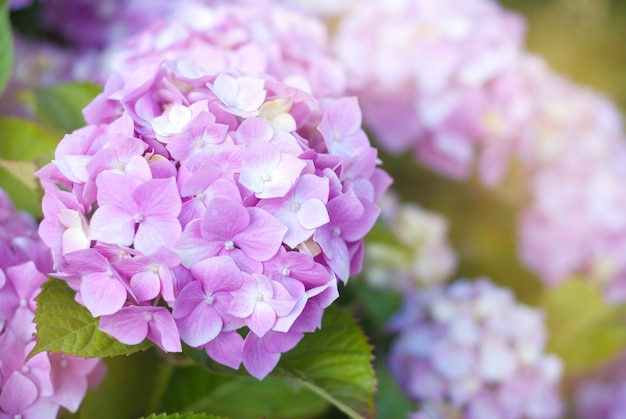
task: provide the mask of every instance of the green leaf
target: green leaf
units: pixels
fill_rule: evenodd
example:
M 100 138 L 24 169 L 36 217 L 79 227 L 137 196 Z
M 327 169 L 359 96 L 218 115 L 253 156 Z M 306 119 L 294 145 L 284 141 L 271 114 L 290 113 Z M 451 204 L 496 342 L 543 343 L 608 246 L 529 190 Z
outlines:
M 17 161 L 29 160 L 41 166 L 49 161 L 53 158 L 55 149 L 61 137 L 52 135 L 39 125 L 34 122 L 28 120 L 12 117 L 0 117 L 0 132 L 2 132 L 2 136 L 0 140 L 0 155 L 3 159 Z
M 42 166 L 53 158 L 58 139 L 47 132 L 40 126 L 31 121 L 8 117 L 1 117 L 0 122 L 0 131 L 2 135 L 0 139 L 0 185 L 12 198 L 16 207 L 28 211 L 36 217 L 41 217 L 41 193 L 34 173 Z
M 408 418 L 409 414 L 415 411 L 415 406 L 406 393 L 401 389 L 388 372 L 384 365 L 377 365 L 378 391 L 375 396 L 376 413 L 376 417 L 381 418 Z
M 372 349 L 361 329 L 347 313 L 336 307 L 326 309 L 321 330 L 306 335 L 294 349 L 282 355 L 280 362 L 271 375 L 300 383 L 331 403 L 351 418 L 367 418 L 374 417 L 374 403 L 373 398 L 376 387 L 376 379 L 372 365 Z M 192 350 L 187 352 L 192 358 L 206 369 L 216 373 L 236 375 L 247 375 L 243 368 L 236 371 L 220 365 L 208 358 L 204 352 Z
M 0 187 L 6 191 L 12 199 L 16 208 L 27 211 L 37 218 L 41 217 L 41 203 L 37 184 L 33 174 L 34 164 L 31 162 L 13 162 L 0 159 Z
M 35 90 L 35 105 L 37 117 L 48 127 L 61 133 L 69 133 L 86 124 L 82 113 L 83 108 L 88 104 L 102 91 L 102 87 L 91 83 L 83 82 L 57 84 L 52 87 L 40 88 Z
M 37 343 L 30 356 L 44 351 L 59 352 L 90 358 L 95 357 L 107 357 L 121 355 L 127 355 L 150 347 L 151 343 L 147 341 L 137 345 L 124 345 L 112 337 L 98 330 L 99 319 L 93 317 L 89 311 L 74 300 L 74 293 L 64 281 L 56 279 L 50 279 L 43 285 L 41 293 L 36 297 L 37 307 L 35 321 L 37 325 Z
M 302 383 L 333 404 L 340 410 L 352 418 L 366 418 L 375 416 L 373 396 L 376 389 L 376 379 L 372 365 L 373 358 L 372 349 L 362 331 L 349 314 L 335 307 L 330 307 L 325 314 L 320 331 L 306 335 L 296 347 L 283 355 L 273 375 L 285 377 Z
M 222 419 L 225 417 L 219 416 L 210 415 L 202 414 L 189 413 L 181 414 L 176 413 L 174 414 L 166 414 L 164 413 L 159 415 L 153 414 L 149 416 L 141 418 L 144 419 Z
M 609 306 L 604 300 L 598 288 L 588 281 L 574 278 L 546 292 L 542 300 L 549 331 L 548 351 L 559 355 L 564 361 L 567 373 L 573 374 L 580 373 L 598 366 L 621 352 L 626 345 L 626 329 L 624 325 L 625 306 Z
M 247 376 L 229 376 L 208 372 L 195 364 L 190 366 L 176 368 L 170 379 L 170 384 L 161 395 L 162 403 L 158 406 L 158 410 L 169 411 L 188 411 L 212 413 L 240 419 L 253 419 L 261 417 L 270 417 L 274 419 L 307 418 L 317 417 L 329 408 L 329 404 L 309 389 L 291 381 L 267 376 L 263 381 Z M 240 402 L 245 394 L 245 403 Z
M 13 48 L 11 27 L 10 23 L 8 6 L 9 0 L 0 0 L 0 92 L 1 94 L 4 90 L 12 72 L 13 60 Z

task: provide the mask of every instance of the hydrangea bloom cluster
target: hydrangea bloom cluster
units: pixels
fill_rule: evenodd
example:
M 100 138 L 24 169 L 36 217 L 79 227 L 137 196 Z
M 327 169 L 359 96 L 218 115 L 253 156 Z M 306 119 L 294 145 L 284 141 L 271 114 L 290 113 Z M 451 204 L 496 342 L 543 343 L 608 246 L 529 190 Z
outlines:
M 258 74 L 270 74 L 281 81 L 304 77 L 307 82 L 291 80 L 303 89 L 308 84 L 315 94 L 321 97 L 330 94 L 336 97 L 344 96 L 346 75 L 343 67 L 330 56 L 326 26 L 319 20 L 267 1 L 243 1 L 245 2 L 217 4 L 211 7 L 199 4 L 187 4 L 186 8 L 176 6 L 178 12 L 168 19 L 152 25 L 149 29 L 113 46 L 107 53 L 105 66 L 123 75 L 129 83 L 139 67 L 148 72 L 158 67 L 163 60 L 177 60 L 190 71 L 212 74 L 221 71 L 241 71 L 251 75 Z
M 165 351 L 181 351 L 181 340 L 192 347 L 204 349 L 216 361 L 237 369 L 241 362 L 250 373 L 260 379 L 272 370 L 282 353 L 292 348 L 303 336 L 319 327 L 323 311 L 338 295 L 337 280 L 345 281 L 361 269 L 364 235 L 371 229 L 380 211 L 375 201 L 391 183 L 387 174 L 377 167 L 377 153 L 361 128 L 361 113 L 355 97 L 319 101 L 301 89 L 267 78 L 223 72 L 192 77 L 179 61 L 161 65 L 140 87 L 130 89 L 113 76 L 102 93 L 83 111 L 89 125 L 66 136 L 59 144 L 53 161 L 38 172 L 45 190 L 40 236 L 53 250 L 56 271 L 77 291 L 76 299 L 100 320 L 100 329 L 129 345 L 148 338 Z M 245 326 L 250 330 L 244 339 L 237 331 Z
M 548 71 L 545 66 L 535 66 L 535 70 L 526 76 L 527 93 L 534 98 L 535 106 L 517 145 L 517 154 L 529 176 L 528 184 L 529 202 L 520 217 L 520 252 L 523 261 L 547 283 L 555 284 L 575 273 L 581 273 L 604 284 L 608 299 L 622 302 L 626 296 L 624 278 L 626 270 L 626 215 L 626 143 L 619 112 L 613 103 L 594 92 L 578 86 Z
M 366 124 L 373 132 L 381 147 L 392 153 L 400 153 L 414 148 L 418 160 L 444 174 L 458 178 L 466 176 L 472 167 L 484 120 L 488 115 L 488 87 L 501 75 L 514 68 L 524 40 L 524 24 L 519 16 L 504 10 L 491 0 L 454 1 L 426 0 L 417 1 L 405 0 L 391 2 L 371 0 L 365 4 L 359 3 L 342 17 L 332 40 L 335 54 L 347 67 L 350 91 L 358 95 L 362 103 Z
M 562 366 L 559 358 L 543 353 L 546 337 L 541 313 L 535 309 L 516 303 L 511 292 L 495 285 L 484 277 L 473 281 L 462 279 L 452 283 L 448 287 L 437 286 L 416 291 L 407 295 L 403 308 L 392 320 L 392 328 L 400 333 L 390 347 L 389 362 L 390 370 L 407 394 L 422 405 L 426 411 L 441 411 L 440 404 L 444 403 L 455 409 L 461 417 L 471 419 L 502 418 L 558 418 L 562 410 L 558 389 Z
M 51 31 L 56 33 L 67 42 L 79 49 L 100 50 L 152 25 L 156 21 L 180 14 L 186 14 L 190 5 L 214 3 L 214 0 L 183 0 L 172 2 L 159 0 L 148 2 L 137 0 L 104 0 L 97 2 L 92 2 L 88 0 L 57 0 L 53 1 L 44 1 L 41 7 L 42 11 L 42 24 Z
M 524 193 L 529 199 L 522 210 L 519 223 L 521 261 L 547 284 L 555 284 L 575 274 L 581 274 L 603 284 L 608 300 L 620 302 L 626 299 L 626 232 L 626 145 L 620 114 L 615 105 L 597 93 L 576 85 L 551 71 L 543 60 L 523 50 L 524 25 L 519 17 L 503 10 L 491 0 L 474 0 L 467 2 L 420 0 L 389 3 L 371 0 L 366 7 L 355 7 L 342 16 L 333 40 L 335 54 L 347 66 L 351 90 L 358 95 L 363 105 L 366 125 L 370 127 L 382 147 L 393 153 L 415 148 L 419 160 L 442 174 L 462 178 L 476 165 L 482 181 L 491 187 L 500 183 L 509 169 L 511 160 L 519 163 L 526 176 Z
M 49 272 L 52 266 L 50 251 L 37 235 L 37 223 L 30 215 L 15 210 L 7 194 L 0 189 L 0 349 L 0 417 L 55 418 L 61 406 L 74 413 L 82 401 L 88 388 L 97 385 L 104 373 L 104 365 L 97 359 L 87 359 L 43 352 L 27 359 L 36 342 L 34 321 L 36 304 L 35 299 L 47 277 L 43 272 Z
M 575 394 L 575 417 L 582 419 L 590 418 L 607 419 L 617 419 L 626 416 L 626 357 L 622 353 L 617 359 L 590 375 L 581 380 L 576 387 Z
M 387 193 L 381 200 L 382 214 L 381 218 L 392 236 L 392 240 L 369 240 L 365 252 L 365 276 L 370 285 L 390 289 L 404 290 L 420 286 L 427 286 L 445 282 L 451 278 L 456 267 L 457 258 L 447 239 L 448 221 L 439 214 L 428 211 L 413 203 L 400 203 L 397 196 Z

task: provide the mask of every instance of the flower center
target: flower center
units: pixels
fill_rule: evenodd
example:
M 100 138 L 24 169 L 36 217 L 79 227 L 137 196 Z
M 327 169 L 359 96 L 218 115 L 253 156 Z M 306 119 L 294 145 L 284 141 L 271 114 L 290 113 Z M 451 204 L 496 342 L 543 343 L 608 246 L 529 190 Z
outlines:
M 27 307 L 28 302 L 27 301 L 27 300 L 22 298 L 21 300 L 20 298 L 19 305 L 22 307 Z
M 286 267 L 283 267 L 281 270 L 281 275 L 284 276 L 289 276 L 290 274 L 290 269 Z
M 205 146 L 205 142 L 202 138 L 198 138 L 200 139 L 197 139 L 195 144 L 197 148 L 203 148 Z
M 141 223 L 141 222 L 144 218 L 143 214 L 139 213 L 136 213 L 133 218 L 134 219 L 136 223 Z
M 215 298 L 215 294 L 206 294 L 204 300 L 206 304 L 211 305 L 213 304 Z
M 155 274 L 157 273 L 159 269 L 159 265 L 155 263 L 152 263 L 149 268 L 150 272 Z
M 292 212 L 298 212 L 300 209 L 300 204 L 294 202 L 292 203 L 291 203 L 289 207 Z
M 204 193 L 200 193 L 196 195 L 195 198 L 202 201 L 203 200 L 205 199 L 205 195 Z
M 224 248 L 227 250 L 233 250 L 235 246 L 232 240 L 228 240 L 224 242 Z
M 262 180 L 265 182 L 269 182 L 271 179 L 271 175 L 269 174 L 265 174 L 262 176 Z
M 342 140 L 342 136 L 340 132 L 339 134 L 338 132 L 334 134 L 333 137 L 336 142 L 340 142 Z
M 333 227 L 331 230 L 331 234 L 334 236 L 339 236 L 341 233 L 341 229 L 337 227 Z
M 257 293 L 257 295 L 255 297 L 256 301 L 261 302 L 259 301 L 263 301 L 263 295 L 261 293 Z
M 145 312 L 147 313 L 144 313 L 144 319 L 147 323 L 148 322 L 152 321 L 153 317 L 153 314 L 149 312 Z

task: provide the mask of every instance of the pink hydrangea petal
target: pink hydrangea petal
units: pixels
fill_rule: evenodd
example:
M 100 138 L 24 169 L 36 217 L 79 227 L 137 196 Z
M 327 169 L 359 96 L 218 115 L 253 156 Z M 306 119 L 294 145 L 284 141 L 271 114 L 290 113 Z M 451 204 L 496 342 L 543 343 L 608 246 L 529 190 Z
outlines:
M 221 317 L 213 307 L 202 301 L 185 317 L 176 319 L 176 323 L 182 340 L 192 347 L 199 347 L 214 339 L 222 330 L 223 322 Z
M 330 220 L 326 209 L 326 205 L 319 199 L 310 199 L 303 202 L 302 203 L 297 214 L 298 220 L 300 224 L 303 228 L 312 230 L 321 226 L 329 222 Z
M 99 329 L 104 332 L 114 337 L 121 342 L 128 345 L 133 345 L 141 343 L 146 337 L 148 333 L 148 324 L 144 318 L 144 313 L 139 309 L 135 307 L 127 307 L 109 315 L 105 315 L 100 318 Z
M 261 338 L 274 326 L 276 319 L 276 313 L 274 309 L 270 304 L 260 301 L 255 306 L 254 310 L 247 319 L 246 323 L 252 332 Z
M 38 396 L 38 391 L 36 385 L 29 379 L 17 371 L 14 371 L 8 378 L 4 384 L 0 396 L 0 407 L 6 412 L 13 414 L 20 414 L 31 405 L 34 403 Z
M 238 369 L 242 361 L 242 353 L 244 341 L 242 337 L 235 331 L 229 332 L 222 332 L 214 339 L 205 345 L 206 352 L 211 358 L 220 363 L 234 369 Z
M 261 380 L 271 372 L 277 365 L 281 355 L 279 352 L 275 353 L 269 352 L 265 347 L 262 339 L 258 337 L 253 333 L 249 333 L 244 341 L 242 355 L 244 365 L 247 371 L 254 377 Z
M 113 314 L 121 309 L 127 297 L 127 292 L 125 288 L 117 279 L 109 277 L 105 274 L 93 274 L 85 276 L 80 285 L 80 294 L 85 305 L 94 317 Z
M 123 209 L 117 207 L 105 205 L 99 208 L 93 215 L 90 221 L 90 226 L 89 239 L 96 240 L 111 244 L 117 244 L 127 246 L 133 243 L 135 232 L 135 227 L 136 223 L 132 214 Z
M 153 254 L 159 249 L 164 246 L 170 245 L 177 242 L 181 235 L 182 228 L 177 218 L 173 216 L 151 216 L 146 218 L 140 223 L 136 233 L 134 241 L 135 249 L 147 255 Z
M 264 261 L 268 260 L 276 254 L 280 247 L 287 228 L 266 211 L 259 208 L 249 208 L 250 223 L 247 229 L 238 234 L 235 238 L 235 241 L 242 250 L 250 257 L 258 261 Z
M 130 281 L 130 286 L 135 296 L 139 302 L 151 300 L 155 298 L 159 295 L 161 288 L 160 280 L 157 274 L 149 271 L 144 271 L 133 276 Z
M 162 307 L 158 307 L 154 310 L 152 320 L 148 322 L 148 330 L 147 337 L 163 350 L 165 352 L 181 352 L 182 348 L 179 333 L 174 320 L 170 312 L 166 309 Z

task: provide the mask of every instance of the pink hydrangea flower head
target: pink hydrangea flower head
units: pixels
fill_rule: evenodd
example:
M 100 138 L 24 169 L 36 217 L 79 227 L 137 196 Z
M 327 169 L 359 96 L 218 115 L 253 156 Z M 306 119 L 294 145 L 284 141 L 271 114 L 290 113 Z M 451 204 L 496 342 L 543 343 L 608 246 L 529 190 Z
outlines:
M 268 74 L 281 81 L 313 91 L 321 96 L 329 94 L 342 95 L 345 89 L 346 78 L 344 69 L 330 54 L 329 42 L 324 23 L 315 18 L 269 1 L 222 2 L 213 5 L 187 4 L 186 11 L 182 10 L 176 12 L 139 34 L 111 47 L 104 67 L 120 73 L 129 81 L 137 67 L 156 69 L 164 59 L 175 61 L 179 72 L 189 77 L 225 71 L 240 74 L 222 75 L 212 87 L 226 106 L 239 105 L 232 108 L 244 112 L 257 112 L 259 107 L 253 104 L 263 102 L 259 91 L 248 84 L 241 90 L 245 95 L 238 94 L 238 85 L 256 82 L 243 74 L 257 75 Z
M 242 363 L 257 379 L 266 376 L 279 360 L 281 353 L 291 349 L 305 334 L 320 327 L 323 312 L 338 296 L 338 279 L 344 281 L 361 270 L 364 236 L 372 227 L 380 211 L 375 202 L 391 183 L 389 176 L 377 166 L 379 161 L 362 128 L 357 98 L 317 98 L 310 93 L 261 73 L 205 72 L 192 76 L 179 61 L 167 61 L 155 67 L 147 66 L 141 84 L 112 75 L 103 93 L 84 110 L 90 124 L 64 137 L 52 161 L 38 172 L 45 192 L 40 232 L 53 251 L 56 274 L 77 291 L 76 299 L 100 319 L 100 329 L 129 345 L 149 339 L 166 352 L 181 351 L 181 341 L 205 352 L 216 361 L 236 368 Z M 331 131 L 347 138 L 340 148 L 324 138 Z
M 520 17 L 501 8 L 495 1 L 487 0 L 458 1 L 408 0 L 389 2 L 372 0 L 356 3 L 339 16 L 337 28 L 332 37 L 333 53 L 347 68 L 350 92 L 358 96 L 362 104 L 366 126 L 371 129 L 380 145 L 395 155 L 413 149 L 417 159 L 422 163 L 445 175 L 460 178 L 467 176 L 473 165 L 479 139 L 475 126 L 488 103 L 487 87 L 502 74 L 515 66 L 516 60 L 523 50 L 524 24 Z
M 508 289 L 498 287 L 483 277 L 473 281 L 460 279 L 445 287 L 438 285 L 408 293 L 403 309 L 392 319 L 391 327 L 399 333 L 392 344 L 388 360 L 390 371 L 407 394 L 423 406 L 438 406 L 443 403 L 467 418 L 501 417 L 516 418 L 558 418 L 563 411 L 558 389 L 562 366 L 558 357 L 544 353 L 546 336 L 541 313 L 533 308 L 516 303 Z
M 104 366 L 99 359 L 86 359 L 43 352 L 27 359 L 36 343 L 36 326 L 34 322 L 36 306 L 35 297 L 40 293 L 42 284 L 46 281 L 48 272 L 52 271 L 52 261 L 50 250 L 36 234 L 36 221 L 27 213 L 15 210 L 8 195 L 0 188 L 0 348 L 0 417 L 11 417 L 56 418 L 61 407 L 75 413 L 89 388 L 97 385 L 102 376 Z

